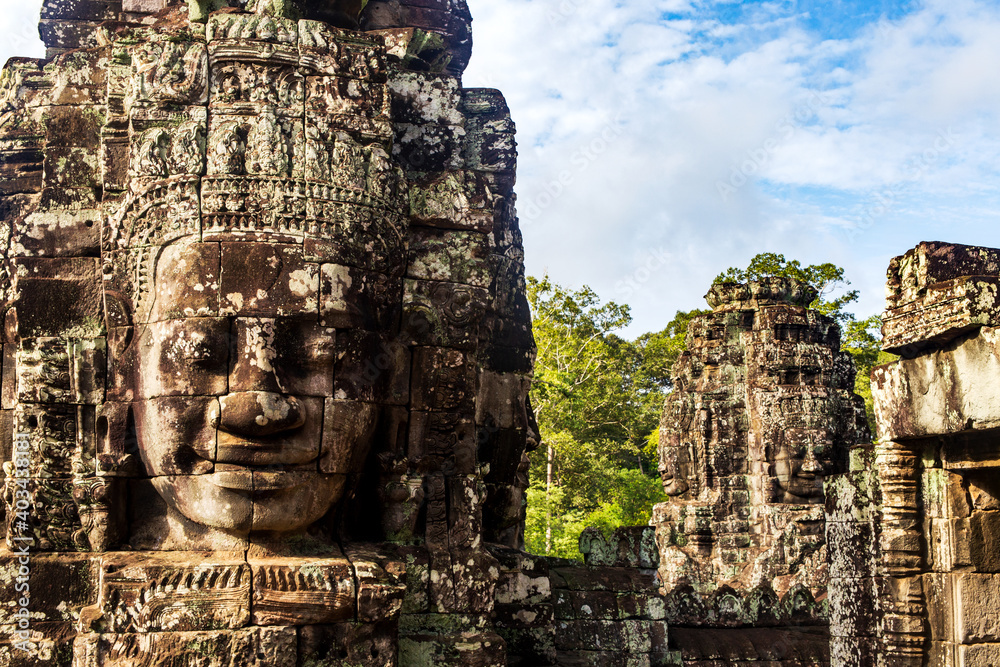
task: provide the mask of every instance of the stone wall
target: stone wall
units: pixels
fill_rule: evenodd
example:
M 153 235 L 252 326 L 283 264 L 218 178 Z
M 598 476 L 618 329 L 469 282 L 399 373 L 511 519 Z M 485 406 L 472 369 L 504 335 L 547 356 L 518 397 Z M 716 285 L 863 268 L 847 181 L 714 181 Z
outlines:
M 531 556 L 514 550 L 491 548 L 502 566 L 494 615 L 497 631 L 506 640 L 509 665 L 557 665 L 561 667 L 669 667 L 681 664 L 679 653 L 669 649 L 665 608 L 656 572 L 658 561 L 654 531 L 651 527 L 619 528 L 607 537 L 593 527 L 584 531 L 579 544 L 586 562 Z
M 988 665 L 1000 662 L 1000 632 L 995 622 L 1000 590 L 997 534 L 1000 527 L 1000 487 L 996 482 L 1000 459 L 996 440 L 1000 423 L 997 380 L 1000 375 L 997 291 L 1000 250 L 925 242 L 890 263 L 883 333 L 884 348 L 903 358 L 874 370 L 873 385 L 879 439 L 874 449 L 858 450 L 851 472 L 828 485 L 828 533 L 833 557 L 830 591 L 835 654 L 843 665 Z

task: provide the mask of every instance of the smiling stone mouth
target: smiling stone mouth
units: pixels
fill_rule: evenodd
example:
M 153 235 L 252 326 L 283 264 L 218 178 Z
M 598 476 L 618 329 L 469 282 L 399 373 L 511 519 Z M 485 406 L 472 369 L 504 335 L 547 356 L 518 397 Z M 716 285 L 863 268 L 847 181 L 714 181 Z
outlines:
M 318 473 L 314 471 L 296 471 L 276 470 L 274 466 L 260 466 L 258 467 L 242 467 L 238 469 L 217 471 L 207 476 L 212 484 L 219 487 L 234 490 L 256 493 L 294 488 L 306 483 L 315 477 Z

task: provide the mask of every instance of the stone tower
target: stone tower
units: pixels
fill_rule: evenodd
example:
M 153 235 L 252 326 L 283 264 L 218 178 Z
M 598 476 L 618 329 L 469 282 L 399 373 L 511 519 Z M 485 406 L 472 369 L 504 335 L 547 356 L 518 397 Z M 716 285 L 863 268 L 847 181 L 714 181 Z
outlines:
M 464 0 L 250 0 L 44 0 L 41 29 L 47 60 L 12 59 L 0 75 L 0 297 L 3 302 L 2 449 L 7 543 L 0 648 L 3 664 L 92 666 L 125 664 L 284 665 L 505 664 L 505 648 L 491 621 L 499 566 L 484 542 L 520 546 L 527 449 L 537 443 L 526 401 L 534 352 L 513 193 L 516 152 L 513 123 L 499 91 L 463 88 L 460 76 L 471 54 L 470 17 Z
M 840 329 L 834 320 L 807 307 L 817 297 L 814 289 L 790 279 L 772 278 L 746 284 L 715 284 L 706 297 L 713 312 L 693 319 L 688 328 L 687 349 L 674 366 L 674 390 L 666 400 L 659 435 L 662 480 L 670 500 L 655 507 L 653 518 L 661 554 L 660 570 L 670 623 L 691 628 L 779 627 L 809 625 L 823 627 L 826 622 L 827 553 L 824 532 L 823 481 L 826 475 L 846 469 L 848 447 L 870 441 L 862 399 L 853 393 L 855 370 L 850 356 L 840 351 Z M 823 633 L 803 639 L 807 659 L 827 659 Z M 674 629 L 670 633 L 686 652 L 685 659 L 698 656 L 683 644 L 691 631 Z M 727 641 L 738 647 L 740 640 L 731 634 Z

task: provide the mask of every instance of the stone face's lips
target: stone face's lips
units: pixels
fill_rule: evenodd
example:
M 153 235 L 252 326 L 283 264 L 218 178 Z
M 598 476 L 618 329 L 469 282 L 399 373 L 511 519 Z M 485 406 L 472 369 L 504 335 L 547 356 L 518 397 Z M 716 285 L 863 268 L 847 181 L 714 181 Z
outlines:
M 316 460 L 319 455 L 319 444 L 310 442 L 297 442 L 295 438 L 256 439 L 252 440 L 228 434 L 220 431 L 218 435 L 217 451 L 215 459 L 216 463 L 228 463 L 251 466 L 296 465 Z
M 219 471 L 207 476 L 212 484 L 221 488 L 256 493 L 286 489 L 301 486 L 316 478 L 318 473 L 310 472 L 293 472 L 257 471 L 250 468 L 246 469 Z

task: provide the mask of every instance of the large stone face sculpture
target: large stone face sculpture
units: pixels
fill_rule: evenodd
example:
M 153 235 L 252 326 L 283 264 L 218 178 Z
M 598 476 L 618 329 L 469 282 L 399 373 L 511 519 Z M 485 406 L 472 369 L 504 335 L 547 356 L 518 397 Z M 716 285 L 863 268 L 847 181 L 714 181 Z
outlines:
M 850 356 L 840 351 L 840 331 L 834 320 L 806 307 L 815 297 L 814 289 L 789 279 L 775 278 L 745 284 L 715 284 L 707 297 L 713 311 L 690 322 L 686 350 L 674 367 L 675 389 L 666 400 L 659 436 L 662 480 L 670 501 L 656 506 L 653 517 L 661 554 L 660 575 L 667 598 L 667 620 L 681 626 L 713 628 L 788 625 L 824 625 L 826 618 L 827 553 L 824 537 L 823 480 L 828 475 L 845 469 L 848 447 L 869 440 L 862 399 L 853 394 L 854 368 Z M 826 653 L 824 637 L 809 639 L 814 649 L 811 659 Z
M 0 651 L 16 664 L 143 664 L 162 654 L 205 664 L 504 664 L 504 648 L 490 621 L 498 569 L 483 542 L 520 546 L 524 506 L 526 449 L 538 444 L 527 400 L 533 350 L 512 188 L 516 155 L 510 114 L 497 91 L 463 89 L 458 78 L 468 57 L 470 17 L 464 3 L 380 2 L 306 2 L 209 3 L 151 0 L 80 4 L 45 0 L 42 27 L 50 60 L 11 60 L 0 78 L 0 198 L 5 310 L 2 393 L 8 575 L 19 572 L 20 548 L 30 545 L 30 622 L 16 636 L 18 604 L 2 608 L 0 625 L 12 626 Z

